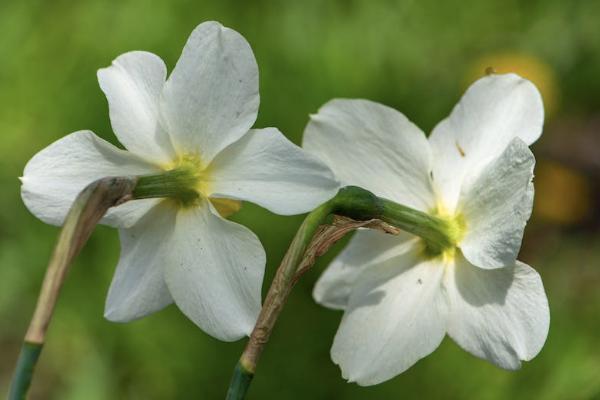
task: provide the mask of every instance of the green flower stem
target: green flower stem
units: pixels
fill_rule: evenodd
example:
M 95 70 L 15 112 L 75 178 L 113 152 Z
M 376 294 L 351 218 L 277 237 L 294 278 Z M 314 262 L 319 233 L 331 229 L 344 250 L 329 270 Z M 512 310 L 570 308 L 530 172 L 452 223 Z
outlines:
M 33 376 L 34 369 L 42 349 L 43 345 L 35 343 L 29 343 L 25 341 L 23 345 L 20 353 L 12 383 L 10 388 L 9 397 L 10 400 L 25 399 L 29 387 Z
M 98 180 L 86 187 L 78 196 L 67 215 L 45 275 L 37 304 L 24 341 L 11 384 L 8 400 L 21 400 L 26 398 L 35 367 L 44 343 L 47 330 L 51 320 L 58 296 L 72 262 L 91 234 L 95 226 L 109 208 L 130 199 L 137 180 L 135 177 L 113 177 Z
M 248 370 L 239 362 L 238 362 L 235 368 L 226 397 L 227 400 L 239 400 L 244 399 L 246 394 L 255 373 Z
M 147 175 L 138 177 L 137 185 L 133 191 L 133 196 L 137 199 L 163 197 L 178 199 L 184 202 L 190 202 L 196 200 L 199 196 L 196 187 L 198 184 L 199 177 L 187 168 L 179 168 L 154 175 Z
M 441 250 L 451 243 L 450 226 L 445 220 L 378 197 L 366 190 L 358 187 L 350 186 L 341 189 L 335 197 L 309 213 L 301 225 L 277 271 L 264 302 L 256 324 L 245 348 L 235 368 L 227 396 L 227 400 L 235 400 L 244 398 L 254 375 L 258 361 L 287 299 L 294 285 L 302 273 L 309 269 L 317 257 L 325 252 L 334 241 L 340 238 L 351 229 L 335 228 L 328 230 L 323 228 L 331 223 L 333 216 L 347 217 L 354 221 L 378 221 L 422 237 L 427 244 L 428 248 Z M 353 229 L 362 226 L 369 226 L 364 223 L 347 226 Z
M 379 199 L 383 208 L 379 219 L 393 226 L 422 238 L 426 244 L 428 250 L 432 253 L 437 254 L 448 248 L 454 246 L 454 227 L 451 222 L 410 208 L 386 199 Z

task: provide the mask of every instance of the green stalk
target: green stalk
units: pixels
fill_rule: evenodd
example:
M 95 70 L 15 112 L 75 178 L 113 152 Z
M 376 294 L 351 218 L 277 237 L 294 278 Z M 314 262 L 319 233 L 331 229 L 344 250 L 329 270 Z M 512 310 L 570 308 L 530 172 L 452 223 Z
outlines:
M 226 397 L 227 400 L 240 400 L 245 398 L 247 391 L 254 376 L 254 372 L 248 370 L 239 362 L 235 365 L 234 371 Z
M 255 372 L 258 361 L 291 291 L 301 274 L 308 270 L 318 256 L 323 254 L 332 244 L 346 233 L 371 221 L 378 221 L 419 236 L 426 242 L 428 248 L 440 251 L 453 243 L 448 222 L 442 219 L 378 197 L 366 190 L 358 187 L 349 186 L 341 189 L 335 197 L 309 213 L 301 225 L 277 271 L 266 297 L 256 324 L 245 348 L 234 370 L 226 400 L 237 400 L 244 399 Z M 333 216 L 341 216 L 364 223 L 343 226 L 338 228 L 324 229 Z
M 185 203 L 192 202 L 198 199 L 199 195 L 195 188 L 198 183 L 199 177 L 189 170 L 184 168 L 180 168 L 153 175 L 147 175 L 138 177 L 138 181 L 133 193 L 133 197 L 137 199 L 149 198 L 166 197 L 176 199 Z
M 25 399 L 33 377 L 34 369 L 40 354 L 43 347 L 43 344 L 31 343 L 25 341 L 23 344 L 16 367 L 8 398 L 12 400 L 20 399 Z

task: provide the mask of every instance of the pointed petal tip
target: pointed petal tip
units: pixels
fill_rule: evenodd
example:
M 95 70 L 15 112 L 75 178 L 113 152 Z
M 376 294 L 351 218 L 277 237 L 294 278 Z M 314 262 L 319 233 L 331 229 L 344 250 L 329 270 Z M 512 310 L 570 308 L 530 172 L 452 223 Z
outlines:
M 312 295 L 314 302 L 323 307 L 331 309 L 343 309 L 337 305 L 330 302 L 325 299 L 325 296 L 322 289 L 316 286 L 313 290 Z
M 357 375 L 352 373 L 346 368 L 342 364 L 343 361 L 339 358 L 337 353 L 333 351 L 333 346 L 330 350 L 330 357 L 333 363 L 339 368 L 342 378 L 348 382 L 346 383 L 354 383 L 360 386 L 367 386 L 363 380 Z
M 343 379 L 347 381 L 347 383 L 354 384 L 355 384 L 362 387 L 374 385 L 375 384 L 379 382 L 372 383 L 374 382 L 371 382 L 363 376 L 361 376 L 357 374 L 352 374 L 348 371 L 343 369 L 341 365 L 338 363 L 336 363 L 340 369 L 342 376 Z
M 253 327 L 240 328 L 238 331 L 230 331 L 226 332 L 220 331 L 213 331 L 205 327 L 207 326 L 202 326 L 194 321 L 188 316 L 184 314 L 200 329 L 206 334 L 221 341 L 226 342 L 234 342 L 250 337 Z
M 362 387 L 372 386 L 380 383 L 383 381 L 379 380 L 370 378 L 368 376 L 353 375 L 348 373 L 348 371 L 340 370 L 342 371 L 342 378 L 346 380 L 349 384 L 355 384 Z M 340 368 L 341 369 L 341 365 Z
M 214 20 L 209 20 L 203 22 L 196 26 L 198 27 L 203 25 L 206 26 L 213 26 L 224 27 L 224 25 L 218 21 Z
M 508 367 L 507 370 L 512 371 L 516 371 L 521 369 L 523 365 L 522 362 L 523 361 L 529 361 L 525 359 L 521 360 L 518 360 L 515 364 Z
M 118 311 L 113 308 L 106 308 L 104 311 L 104 315 L 103 315 L 105 319 L 111 322 L 118 323 L 122 323 L 129 322 L 129 320 L 124 319 L 120 317 Z
M 522 367 L 522 362 L 520 361 L 524 361 L 520 356 L 516 356 L 514 359 L 508 362 L 504 361 L 488 360 L 489 362 L 498 367 L 504 370 L 509 371 L 516 371 L 521 369 Z
M 103 314 L 103 317 L 107 320 L 113 322 L 114 322 L 111 315 L 112 313 L 111 311 L 107 310 L 105 310 Z
M 144 315 L 140 316 L 123 312 L 123 308 L 116 304 L 109 304 L 109 298 L 107 297 L 104 310 L 103 317 L 107 320 L 114 323 L 127 323 L 133 321 L 142 317 Z
M 504 73 L 500 73 L 492 72 L 494 73 L 487 74 L 474 81 L 476 82 L 482 80 L 503 80 L 508 82 L 512 81 L 517 84 L 520 84 L 524 82 L 529 82 L 529 81 L 516 73 L 512 72 Z

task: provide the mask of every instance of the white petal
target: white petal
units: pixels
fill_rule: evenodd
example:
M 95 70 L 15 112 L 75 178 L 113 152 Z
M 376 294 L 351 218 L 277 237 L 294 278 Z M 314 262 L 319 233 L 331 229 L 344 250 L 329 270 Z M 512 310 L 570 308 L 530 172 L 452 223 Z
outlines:
M 521 139 L 515 138 L 498 158 L 487 165 L 479 175 L 466 178 L 461 193 L 458 210 L 464 217 L 466 225 L 466 234 L 459 245 L 465 257 L 472 263 L 482 268 L 497 268 L 514 265 L 521 245 L 525 225 L 531 214 L 533 199 L 533 170 L 535 159 L 528 147 Z
M 101 223 L 114 227 L 121 228 L 127 228 L 131 227 L 153 207 L 161 201 L 160 199 L 148 198 L 150 199 L 144 199 L 129 201 L 116 207 L 110 208 L 102 220 Z
M 24 203 L 33 214 L 44 222 L 55 225 L 61 225 L 75 198 L 87 185 L 96 180 L 108 176 L 122 176 L 147 174 L 159 172 L 157 168 L 128 152 L 119 149 L 88 131 L 79 131 L 63 137 L 36 154 L 25 167 L 21 192 Z M 102 222 L 115 226 L 127 227 L 132 225 L 159 200 L 153 199 L 132 201 L 111 209 Z
M 450 316 L 448 334 L 463 348 L 476 356 L 489 361 L 500 367 L 507 369 L 516 369 L 520 367 L 520 360 L 530 360 L 539 353 L 547 337 L 550 319 L 548 303 L 540 277 L 537 272 L 525 264 L 518 261 L 515 266 L 496 270 L 483 270 L 472 265 L 461 256 L 453 270 L 446 274 L 446 286 L 450 300 Z
M 345 309 L 350 295 L 357 278 L 363 270 L 373 264 L 378 264 L 406 252 L 406 247 L 415 245 L 406 241 L 415 240 L 415 236 L 405 233 L 397 235 L 386 234 L 379 231 L 366 229 L 357 231 L 344 249 L 331 263 L 319 278 L 313 290 L 313 296 L 316 302 L 326 307 L 334 309 Z
M 500 154 L 516 136 L 529 145 L 533 143 L 541 134 L 544 117 L 543 105 L 539 92 L 532 83 L 513 74 L 485 76 L 473 84 L 466 92 L 449 117 L 439 123 L 433 131 L 429 139 L 434 160 L 433 173 L 434 183 L 448 210 L 453 211 L 459 196 L 460 189 L 465 173 L 475 171 Z
M 360 385 L 374 385 L 390 379 L 404 371 L 437 348 L 445 335 L 447 307 L 447 302 L 441 286 L 444 269 L 443 265 L 435 261 L 420 261 L 421 249 L 413 245 L 412 251 L 381 264 L 369 266 L 358 278 L 349 300 L 349 304 L 335 338 L 331 353 L 333 361 L 341 366 L 343 377 Z
M 163 163 L 169 163 L 174 157 L 174 152 L 168 135 L 159 122 L 159 102 L 166 77 L 166 67 L 163 61 L 157 56 L 151 53 L 140 51 L 135 51 L 121 55 L 113 61 L 111 66 L 99 70 L 97 74 L 99 83 L 108 100 L 111 123 L 114 131 L 120 142 L 130 151 L 152 162 Z
M 205 200 L 200 207 L 195 207 L 179 210 L 174 235 L 169 247 L 169 261 L 166 271 L 166 281 L 175 302 L 185 315 L 207 333 L 221 340 L 233 341 L 251 333 L 261 307 L 261 288 L 265 264 L 265 253 L 258 238 L 248 229 L 238 224 L 225 220 L 211 212 L 208 204 Z
M 164 279 L 164 267 L 169 262 L 167 245 L 168 246 L 175 227 L 176 209 L 172 207 L 167 202 L 163 202 L 152 209 L 131 228 L 120 230 L 121 252 L 120 259 L 107 296 L 105 311 L 105 317 L 111 321 L 120 322 L 125 322 L 140 318 L 159 310 L 172 303 L 172 299 Z
M 171 139 L 178 152 L 198 153 L 206 164 L 225 147 L 234 142 L 247 132 L 254 123 L 257 115 L 259 103 L 258 82 L 258 68 L 252 51 L 246 40 L 238 33 L 215 22 L 206 22 L 201 24 L 193 31 L 186 44 L 177 65 L 166 83 L 163 95 L 163 112 Z
M 428 142 L 423 132 L 398 111 L 380 104 L 365 100 L 336 99 L 325 104 L 316 115 L 312 115 L 304 133 L 303 147 L 327 163 L 344 185 L 358 185 L 378 195 L 426 212 L 435 205 L 430 182 L 431 156 Z
M 250 201 L 278 214 L 289 215 L 307 212 L 334 196 L 340 187 L 329 168 L 316 158 L 289 141 L 275 127 L 257 130 L 252 130 L 241 139 L 227 148 L 218 155 L 210 166 L 212 197 L 224 197 Z

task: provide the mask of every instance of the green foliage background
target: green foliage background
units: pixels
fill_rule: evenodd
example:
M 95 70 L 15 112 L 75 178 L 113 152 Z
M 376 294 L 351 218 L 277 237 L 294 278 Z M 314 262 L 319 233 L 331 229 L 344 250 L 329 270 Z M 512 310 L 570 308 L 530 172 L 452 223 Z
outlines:
M 6 393 L 11 373 L 58 229 L 43 224 L 29 213 L 20 200 L 18 178 L 28 159 L 47 145 L 74 130 L 89 129 L 115 144 L 105 99 L 96 82 L 96 71 L 125 51 L 143 49 L 159 54 L 172 69 L 191 30 L 203 20 L 216 20 L 241 32 L 253 46 L 261 72 L 261 108 L 256 127 L 276 126 L 298 144 L 308 115 L 333 97 L 365 97 L 398 108 L 427 132 L 448 114 L 473 76 L 468 74 L 482 57 L 499 52 L 532 56 L 553 72 L 556 109 L 546 120 L 555 140 L 569 144 L 574 133 L 560 121 L 590 121 L 598 117 L 600 98 L 600 2 L 551 0 L 345 1 L 100 1 L 2 1 L 0 5 L 0 335 L 0 393 Z M 433 399 L 591 399 L 600 397 L 600 232 L 598 228 L 598 175 L 586 171 L 580 173 L 588 186 L 586 218 L 560 226 L 535 216 L 528 229 L 521 258 L 537 268 L 543 278 L 550 302 L 552 321 L 548 341 L 540 355 L 518 372 L 505 372 L 467 354 L 447 338 L 439 349 L 407 372 L 385 384 L 364 388 L 344 382 L 337 367 L 329 360 L 329 349 L 341 314 L 317 306 L 311 299 L 312 286 L 332 253 L 298 284 L 266 351 L 249 395 L 251 399 Z M 232 369 L 245 342 L 221 343 L 205 335 L 173 307 L 132 324 L 114 324 L 102 319 L 104 299 L 119 254 L 118 232 L 100 226 L 76 262 L 62 295 L 33 386 L 33 399 L 156 399 L 223 398 Z M 247 203 L 234 219 L 255 230 L 268 252 L 267 284 L 302 218 L 277 216 Z M 550 190 L 537 196 L 557 195 Z M 597 124 L 591 135 L 600 135 Z

